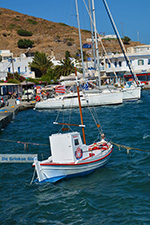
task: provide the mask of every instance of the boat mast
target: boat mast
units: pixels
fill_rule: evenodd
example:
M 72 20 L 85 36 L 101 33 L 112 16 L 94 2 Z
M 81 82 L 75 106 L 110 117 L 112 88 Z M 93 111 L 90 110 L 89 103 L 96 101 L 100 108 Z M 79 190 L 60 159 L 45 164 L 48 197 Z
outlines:
M 79 36 L 80 44 L 81 56 L 83 71 L 83 77 L 85 80 L 85 72 L 84 65 L 83 56 L 82 43 L 81 36 L 80 25 L 79 14 L 78 9 L 78 5 L 77 0 L 75 0 L 76 8 L 77 19 L 78 25 Z
M 75 73 L 77 85 L 77 89 L 78 99 L 79 105 L 80 115 L 82 128 L 83 140 L 84 144 L 86 144 L 85 134 L 83 120 L 82 111 L 80 98 L 79 89 L 79 84 L 77 76 L 76 66 L 75 68 Z
M 92 0 L 92 4 L 93 18 L 94 27 L 95 37 L 96 52 L 97 58 L 97 67 L 98 71 L 99 83 L 99 87 L 101 87 L 101 81 L 100 68 L 99 55 L 98 48 L 97 35 L 96 22 L 95 15 L 95 11 L 94 0 Z

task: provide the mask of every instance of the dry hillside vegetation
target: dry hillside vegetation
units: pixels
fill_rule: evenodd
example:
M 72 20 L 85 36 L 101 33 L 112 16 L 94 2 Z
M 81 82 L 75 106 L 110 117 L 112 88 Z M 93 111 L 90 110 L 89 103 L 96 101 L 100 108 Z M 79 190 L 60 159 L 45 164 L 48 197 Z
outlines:
M 67 25 L 63 23 L 56 23 L 39 18 L 34 17 L 19 13 L 8 9 L 0 8 L 0 50 L 4 50 L 8 49 L 15 54 L 13 55 L 18 57 L 21 53 L 25 53 L 28 49 L 19 49 L 17 45 L 18 40 L 23 39 L 29 39 L 34 42 L 34 46 L 30 51 L 34 52 L 37 51 L 44 52 L 48 55 L 54 54 L 57 59 L 63 59 L 66 50 L 70 51 L 71 55 L 74 56 L 79 48 L 79 40 L 78 29 L 74 27 Z M 120 48 L 116 40 L 105 40 L 104 45 L 107 51 L 118 51 Z M 32 32 L 34 34 L 30 37 L 23 37 L 17 34 L 17 30 L 22 29 Z M 90 31 L 81 30 L 82 39 L 82 43 L 86 43 L 86 39 L 91 37 Z M 140 44 L 136 42 L 131 42 L 127 47 L 132 46 Z M 100 45 L 99 48 L 100 50 Z

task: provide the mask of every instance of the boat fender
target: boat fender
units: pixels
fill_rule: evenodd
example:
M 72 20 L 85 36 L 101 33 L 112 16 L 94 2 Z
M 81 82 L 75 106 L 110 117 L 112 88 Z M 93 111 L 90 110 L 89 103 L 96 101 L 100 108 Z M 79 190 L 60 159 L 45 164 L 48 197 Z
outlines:
M 81 157 L 82 159 L 83 153 L 82 149 L 79 148 L 81 147 L 78 147 L 75 152 L 75 156 L 78 161 Z
M 40 101 L 40 96 L 37 96 L 35 97 L 36 101 Z

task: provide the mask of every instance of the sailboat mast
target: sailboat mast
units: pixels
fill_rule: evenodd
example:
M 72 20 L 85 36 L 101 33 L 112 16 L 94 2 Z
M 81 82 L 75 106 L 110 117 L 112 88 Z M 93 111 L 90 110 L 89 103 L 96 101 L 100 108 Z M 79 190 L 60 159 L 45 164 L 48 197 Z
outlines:
M 79 38 L 80 44 L 81 56 L 83 71 L 83 77 L 85 80 L 85 72 L 84 65 L 83 56 L 82 43 L 81 36 L 80 23 L 79 17 L 78 6 L 77 0 L 75 0 L 76 8 L 77 20 L 78 24 Z
M 79 83 L 77 79 L 77 75 L 76 66 L 75 68 L 75 73 L 77 84 L 77 92 L 78 96 L 79 108 L 81 121 L 81 125 L 83 125 L 82 128 L 83 140 L 84 144 L 86 144 L 85 133 L 84 129 L 83 118 L 81 104 L 79 90 Z
M 101 87 L 101 81 L 100 68 L 99 55 L 98 50 L 97 35 L 96 23 L 95 12 L 94 0 L 92 0 L 92 4 L 93 18 L 94 25 L 95 39 L 96 48 L 97 62 L 98 75 L 99 79 L 99 87 Z

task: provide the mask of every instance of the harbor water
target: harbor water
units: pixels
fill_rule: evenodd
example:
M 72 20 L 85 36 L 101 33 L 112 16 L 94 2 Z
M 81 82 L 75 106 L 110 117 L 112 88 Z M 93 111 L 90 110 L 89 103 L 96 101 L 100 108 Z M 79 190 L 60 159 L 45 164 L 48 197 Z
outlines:
M 79 177 L 63 180 L 55 184 L 46 183 L 42 184 L 34 183 L 30 184 L 34 171 L 31 163 L 10 163 L 0 164 L 0 191 L 1 195 L 0 202 L 0 224 L 17 224 L 21 225 L 30 224 L 70 224 L 74 225 L 81 224 L 95 224 L 114 225 L 118 224 L 127 225 L 145 225 L 150 224 L 150 218 L 149 214 L 150 208 L 150 154 L 147 152 L 131 150 L 128 155 L 126 149 L 120 149 L 115 145 L 113 153 L 107 165 L 103 168 L 99 169 L 88 175 L 83 177 Z M 115 143 L 136 148 L 150 151 L 150 91 L 145 89 L 142 93 L 142 99 L 136 102 L 129 102 L 116 106 L 95 107 L 95 111 L 98 116 L 102 128 L 108 140 Z M 36 111 L 31 109 L 18 113 L 13 121 L 2 130 L 0 132 L 0 139 L 4 139 L 8 141 L 0 141 L 0 154 L 38 154 L 40 158 L 49 156 L 50 152 L 49 146 L 49 136 L 54 133 L 60 131 L 61 127 L 58 125 L 53 125 L 53 121 L 55 121 L 58 111 Z M 87 144 L 94 142 L 97 137 L 97 129 L 88 109 L 84 107 L 83 114 Z M 72 123 L 80 123 L 78 109 L 60 111 L 60 115 L 64 113 L 63 117 L 65 122 L 69 122 L 70 118 Z M 27 142 L 45 144 L 45 145 L 30 145 L 25 150 L 23 144 L 16 143 L 15 141 Z M 62 117 L 58 117 L 58 121 L 62 123 Z

